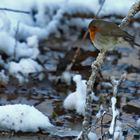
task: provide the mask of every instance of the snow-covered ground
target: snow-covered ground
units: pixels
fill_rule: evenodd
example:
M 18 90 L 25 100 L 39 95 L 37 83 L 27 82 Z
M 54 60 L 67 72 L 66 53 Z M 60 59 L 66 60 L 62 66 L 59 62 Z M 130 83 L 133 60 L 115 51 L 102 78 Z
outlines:
M 52 0 L 54 1 L 46 0 L 26 0 L 22 1 L 18 0 L 5 0 L 0 2 L 0 55 L 6 54 L 9 58 L 7 60 L 0 64 L 4 69 L 10 73 L 11 70 L 9 66 L 6 65 L 8 60 L 8 64 L 15 63 L 20 67 L 21 63 L 21 59 L 26 59 L 32 61 L 36 61 L 37 68 L 41 66 L 36 60 L 40 52 L 39 49 L 39 41 L 47 38 L 53 33 L 58 32 L 58 27 L 68 33 L 68 25 L 74 25 L 80 27 L 87 27 L 87 26 L 91 19 L 84 19 L 76 18 L 68 20 L 65 16 L 66 13 L 70 15 L 78 13 L 96 14 L 100 6 L 101 0 L 85 0 L 87 1 L 79 0 L 74 1 L 66 0 Z M 136 0 L 118 0 L 115 2 L 112 0 L 106 0 L 102 10 L 100 16 L 113 14 L 125 16 L 127 13 L 130 7 Z M 23 78 L 22 82 L 27 81 L 23 79 L 25 76 L 28 80 L 27 72 L 23 71 L 21 67 L 18 73 L 22 72 L 22 78 L 17 77 L 20 82 Z M 22 11 L 23 12 L 16 12 L 4 10 L 4 8 Z M 38 72 L 38 70 L 36 71 L 30 69 L 30 72 Z M 64 23 L 61 22 L 62 18 L 64 21 Z
M 16 132 L 20 131 L 25 132 L 36 132 L 40 130 L 45 130 L 49 127 L 54 127 L 50 122 L 48 117 L 46 116 L 38 110 L 32 106 L 27 105 L 23 104 L 16 104 L 14 105 L 8 105 L 0 106 L 0 129 L 5 130 L 12 130 Z

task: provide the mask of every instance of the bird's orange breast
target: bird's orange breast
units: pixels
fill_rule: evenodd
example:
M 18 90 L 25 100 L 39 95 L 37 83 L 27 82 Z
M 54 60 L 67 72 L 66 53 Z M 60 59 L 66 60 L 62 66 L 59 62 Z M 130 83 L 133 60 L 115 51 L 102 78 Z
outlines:
M 91 41 L 94 41 L 96 32 L 100 31 L 99 30 L 97 27 L 93 26 L 94 27 L 89 27 L 89 29 L 88 29 Z

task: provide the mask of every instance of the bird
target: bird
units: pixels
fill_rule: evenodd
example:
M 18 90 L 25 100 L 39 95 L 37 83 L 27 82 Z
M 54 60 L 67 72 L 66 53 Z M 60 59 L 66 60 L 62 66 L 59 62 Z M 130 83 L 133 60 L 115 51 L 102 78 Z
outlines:
M 132 47 L 135 45 L 140 47 L 140 45 L 134 42 L 134 37 L 129 34 L 121 29 L 118 25 L 112 22 L 103 20 L 101 19 L 94 19 L 89 23 L 88 30 L 89 36 L 91 41 L 94 45 L 99 51 L 107 51 L 113 49 L 116 44 L 119 44 L 127 41 L 128 42 L 129 42 Z

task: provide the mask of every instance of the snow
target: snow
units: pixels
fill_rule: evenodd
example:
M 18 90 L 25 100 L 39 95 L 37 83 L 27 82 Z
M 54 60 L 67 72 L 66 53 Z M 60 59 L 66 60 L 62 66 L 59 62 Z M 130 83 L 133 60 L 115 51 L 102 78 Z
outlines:
M 0 83 L 4 85 L 6 85 L 9 81 L 9 77 L 6 75 L 4 70 L 1 70 L 0 73 Z
M 24 28 L 24 25 L 28 27 L 32 26 L 31 30 L 25 30 L 25 32 L 31 32 L 29 33 L 33 35 L 33 31 L 35 33 L 34 35 L 44 36 L 44 38 L 48 36 L 52 32 L 56 31 L 57 26 L 59 26 L 60 19 L 62 19 L 64 13 L 70 13 L 68 14 L 79 13 L 96 13 L 100 6 L 98 0 L 94 0 L 82 1 L 83 0 L 71 1 L 62 0 L 57 1 L 53 0 L 54 1 L 46 0 L 26 0 L 23 2 L 19 2 L 19 0 L 11 0 L 9 3 L 9 0 L 4 0 L 6 1 L 1 2 L 0 7 L 7 8 L 15 9 L 30 12 L 30 14 L 20 13 L 18 13 L 3 11 L 7 17 L 5 21 L 10 21 L 11 23 L 11 30 L 15 30 L 17 22 L 19 21 L 22 25 L 19 30 L 23 30 L 21 29 Z M 112 4 L 112 0 L 106 0 L 105 4 L 100 14 L 102 15 L 115 14 L 120 14 L 124 17 L 127 13 L 130 6 L 135 2 L 132 0 L 128 0 L 130 1 L 124 0 L 125 1 L 119 0 L 115 3 Z M 37 26 L 39 30 L 40 28 L 40 32 L 35 32 L 36 28 Z M 45 32 L 41 31 L 42 28 L 44 28 Z M 21 6 L 24 5 L 26 6 Z
M 76 110 L 77 113 L 84 116 L 85 113 L 86 97 L 87 83 L 86 85 L 87 80 L 82 80 L 82 76 L 79 74 L 73 76 L 73 80 L 76 84 L 76 91 L 69 94 L 64 101 L 63 105 L 65 109 L 72 110 Z M 95 95 L 92 91 L 92 93 L 91 97 L 93 101 L 98 101 L 99 98 L 95 96 Z
M 124 140 L 123 131 L 122 133 L 122 128 L 118 126 L 116 126 L 114 136 L 114 140 Z
M 115 97 L 113 97 L 111 98 L 112 108 L 112 113 L 113 115 L 111 123 L 109 130 L 109 132 L 112 136 L 113 134 L 113 130 L 114 132 L 114 138 L 112 139 L 117 140 L 124 140 L 123 132 L 122 127 L 122 123 L 118 120 L 115 118 L 119 115 L 119 111 L 116 109 L 115 105 L 116 107 L 116 103 L 117 101 Z
M 25 59 L 24 58 L 20 60 L 19 63 L 13 61 L 9 62 L 8 66 L 7 66 L 9 70 L 9 72 L 11 75 L 15 75 L 17 79 L 18 79 L 20 83 L 23 83 L 28 81 L 28 77 L 30 73 L 34 73 L 41 72 L 43 69 L 41 65 L 40 65 L 35 61 L 29 58 L 27 59 Z
M 61 76 L 61 81 L 67 83 L 65 84 L 70 85 L 71 83 L 72 75 L 73 74 L 69 72 L 71 71 L 64 71 Z
M 27 38 L 27 43 L 21 43 L 18 41 L 17 41 L 9 34 L 7 32 L 1 31 L 0 34 L 0 51 L 6 54 L 11 57 L 13 57 L 15 52 L 16 56 L 16 60 L 17 60 L 22 57 L 34 58 L 34 59 L 38 56 L 39 52 L 38 45 L 38 40 L 36 36 L 32 36 Z
M 40 52 L 39 51 L 38 47 L 39 47 L 38 43 L 39 43 L 38 39 L 36 35 L 32 36 L 31 36 L 27 38 L 27 42 L 28 48 L 26 48 L 26 49 L 28 52 L 30 48 L 31 51 L 30 56 L 30 58 L 35 59 L 36 59 Z M 28 57 L 29 57 L 29 56 L 28 55 Z
M 97 140 L 98 139 L 96 134 L 90 131 L 88 135 L 89 140 Z M 75 140 L 80 140 L 81 134 L 82 136 L 82 130 L 77 137 L 77 139 Z
M 116 125 L 114 135 L 114 140 L 124 140 L 123 132 L 122 127 L 122 123 L 121 122 L 117 120 L 116 123 Z M 111 140 L 113 139 L 108 139 Z
M 97 135 L 95 133 L 91 132 L 89 132 L 88 136 L 89 140 L 97 140 Z
M 10 31 L 11 26 L 11 22 L 7 16 L 5 12 L 0 12 L 0 31 L 8 31 L 6 32 Z
M 0 106 L 0 129 L 8 130 L 12 130 L 16 132 L 20 131 L 25 132 L 36 132 L 40 130 L 40 129 L 43 130 L 47 129 L 49 127 L 53 127 L 53 126 L 50 122 L 48 117 L 43 114 L 38 110 L 35 107 L 23 104 L 16 104 L 14 105 L 8 105 Z
M 106 112 L 107 111 L 104 111 L 103 105 L 100 105 L 100 108 L 97 114 L 96 115 L 96 116 L 98 119 L 102 117 Z
M 74 92 L 69 94 L 64 101 L 64 108 L 67 109 L 72 110 L 76 110 L 77 113 L 81 115 L 84 115 L 85 113 L 85 107 L 86 91 L 86 80 L 82 80 L 82 79 L 81 75 L 75 75 L 73 78 L 73 80 L 76 84 L 76 91 Z
M 140 130 L 140 117 L 136 122 L 137 129 L 138 127 Z
M 123 0 L 117 0 L 117 1 L 113 3 L 112 0 L 106 0 L 103 8 L 100 14 L 102 15 L 106 15 L 110 14 L 113 15 L 113 14 L 125 16 L 128 12 L 129 8 L 133 5 L 131 4 L 135 4 L 133 3 L 137 1 L 133 0 L 128 0 L 130 1 L 126 0 L 121 1 Z
M 114 126 L 115 123 L 116 118 L 115 120 L 115 118 L 119 115 L 119 111 L 117 110 L 115 106 L 116 106 L 116 103 L 117 101 L 115 97 L 113 97 L 111 98 L 112 108 L 112 112 L 113 116 L 109 130 L 109 133 L 112 134 L 113 134 L 114 127 L 115 125 Z M 115 129 L 116 129 L 116 128 L 115 127 Z
M 0 52 L 3 53 L 7 54 L 8 56 L 12 56 L 14 53 L 15 39 L 6 32 L 5 31 L 1 31 L 0 34 Z

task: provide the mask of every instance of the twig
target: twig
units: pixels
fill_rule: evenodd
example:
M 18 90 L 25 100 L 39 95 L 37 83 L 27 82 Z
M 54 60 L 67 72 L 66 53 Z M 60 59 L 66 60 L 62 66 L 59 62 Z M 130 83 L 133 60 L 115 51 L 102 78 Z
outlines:
M 136 127 L 131 125 L 132 124 L 127 124 L 127 126 L 131 127 L 133 129 L 137 132 L 139 132 L 139 131 Z
M 103 127 L 104 123 L 103 125 L 104 116 L 106 115 L 106 110 L 105 112 L 102 104 L 101 103 L 100 108 L 97 114 L 96 115 L 96 119 L 97 119 L 94 124 L 94 125 L 98 125 L 97 124 L 100 120 L 101 126 L 100 125 L 101 130 L 101 140 L 103 140 L 104 135 L 103 132 Z
M 104 112 L 101 117 L 101 140 L 105 139 L 104 138 L 103 129 L 103 122 L 105 114 Z
M 111 81 L 113 88 L 113 96 L 115 96 L 115 98 L 118 92 L 118 88 L 121 84 L 126 78 L 126 73 L 125 73 L 123 74 L 122 74 L 121 78 L 118 80 L 116 80 L 114 76 L 111 77 Z
M 73 58 L 72 59 L 71 63 L 68 65 L 67 64 L 66 71 L 70 71 L 72 67 L 76 61 L 76 60 L 79 55 L 81 47 L 82 44 L 78 45 L 78 48 L 77 48 Z M 82 43 L 84 41 L 88 33 L 88 32 L 87 30 L 83 37 L 81 41 Z
M 26 14 L 30 14 L 30 12 L 28 11 L 24 11 L 18 10 L 7 8 L 0 8 L 0 10 L 2 10 L 12 12 L 21 13 Z
M 95 16 L 95 17 L 99 17 L 98 16 L 102 9 L 105 2 L 105 0 L 102 0 L 100 7 L 97 12 Z
M 136 14 L 136 13 L 140 11 L 140 0 L 139 0 L 133 4 L 129 10 L 127 16 L 124 18 L 119 26 L 122 28 L 123 28 L 129 24 L 129 23 L 133 18 Z
M 102 118 L 100 117 L 101 118 L 96 118 L 95 122 L 96 123 L 92 124 L 92 128 L 95 127 L 96 128 L 98 126 L 96 126 L 99 122 L 99 120 L 100 122 Z M 104 111 L 102 114 L 103 117 L 107 115 L 112 117 L 112 114 L 110 114 Z M 106 123 L 101 123 L 104 125 Z
M 87 92 L 86 101 L 85 114 L 83 124 L 83 128 L 82 132 L 81 137 L 82 140 L 89 140 L 88 138 L 88 134 L 90 127 L 91 129 L 92 121 L 92 98 L 91 98 L 93 86 L 94 85 L 97 73 L 100 67 L 103 63 L 103 61 L 105 57 L 106 52 L 100 52 L 97 57 L 95 62 L 93 62 L 91 66 L 92 68 L 92 72 L 87 83 Z

